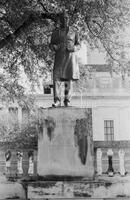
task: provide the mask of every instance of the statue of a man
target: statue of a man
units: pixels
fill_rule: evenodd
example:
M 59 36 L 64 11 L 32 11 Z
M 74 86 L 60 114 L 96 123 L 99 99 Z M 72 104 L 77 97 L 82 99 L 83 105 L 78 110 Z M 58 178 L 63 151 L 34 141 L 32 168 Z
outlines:
M 79 78 L 79 71 L 78 60 L 77 56 L 75 52 L 79 50 L 80 49 L 80 45 L 79 38 L 77 32 L 72 30 L 68 25 L 68 17 L 66 14 L 63 18 L 59 18 L 57 21 L 57 26 L 53 32 L 51 38 L 50 48 L 55 51 L 55 58 L 53 72 L 53 85 L 54 91 L 53 89 L 54 95 L 54 103 L 51 105 L 54 107 L 62 106 L 61 105 L 60 89 L 61 81 L 64 81 L 64 88 L 65 86 L 64 93 L 64 104 L 65 106 L 69 106 L 70 102 L 72 83 L 72 81 L 78 80 Z

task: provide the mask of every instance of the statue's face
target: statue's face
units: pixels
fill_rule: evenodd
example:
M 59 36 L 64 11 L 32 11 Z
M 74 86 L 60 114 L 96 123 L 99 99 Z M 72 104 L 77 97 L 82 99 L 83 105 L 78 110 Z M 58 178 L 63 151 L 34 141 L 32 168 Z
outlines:
M 61 22 L 59 18 L 58 18 L 56 23 L 56 27 L 59 28 L 61 27 Z
M 68 27 L 69 25 L 69 18 L 67 14 L 66 17 L 65 15 L 62 19 L 61 17 L 61 22 L 60 23 L 62 28 Z
M 56 26 L 58 28 L 64 28 L 69 26 L 69 19 L 68 15 L 64 15 L 66 16 L 63 16 L 57 19 Z

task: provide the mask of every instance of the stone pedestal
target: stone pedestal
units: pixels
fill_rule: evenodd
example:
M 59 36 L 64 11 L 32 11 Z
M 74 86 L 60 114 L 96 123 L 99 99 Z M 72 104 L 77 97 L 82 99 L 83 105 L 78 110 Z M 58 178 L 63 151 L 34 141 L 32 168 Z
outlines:
M 69 107 L 66 108 L 62 107 L 59 108 L 49 108 L 44 110 L 43 115 L 43 130 L 40 128 L 38 144 L 38 175 L 43 176 L 51 175 L 68 176 L 81 176 L 89 178 L 87 179 L 94 177 L 94 163 L 93 152 L 92 129 L 92 109 Z

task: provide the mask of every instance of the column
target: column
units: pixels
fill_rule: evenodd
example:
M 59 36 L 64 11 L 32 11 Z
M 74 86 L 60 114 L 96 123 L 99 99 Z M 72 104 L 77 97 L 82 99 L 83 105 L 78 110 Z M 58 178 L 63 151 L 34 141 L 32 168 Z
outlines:
M 10 172 L 11 166 L 11 151 L 9 150 L 5 152 L 5 159 L 6 171 L 6 175 L 10 175 L 11 171 Z
M 124 176 L 126 172 L 125 169 L 125 160 L 124 159 L 125 153 L 123 149 L 120 149 L 118 153 L 119 157 L 119 163 L 120 175 L 123 176 Z
M 18 107 L 18 120 L 21 125 L 22 122 L 22 108 L 20 107 Z
M 35 149 L 33 153 L 34 153 L 34 176 L 38 175 L 37 174 L 37 151 Z
M 98 175 L 102 175 L 102 152 L 101 148 L 98 148 L 96 153 L 97 153 L 96 157 L 97 163 L 97 173 Z
M 32 151 L 31 150 L 28 154 L 29 162 L 28 174 L 31 175 L 35 174 L 34 173 L 34 156 Z
M 17 152 L 17 168 L 18 174 L 21 174 L 19 175 L 23 174 L 22 161 L 23 157 L 23 153 L 21 152 Z
M 114 174 L 113 163 L 113 159 L 112 161 L 113 157 L 113 153 L 112 149 L 108 149 L 107 153 L 108 159 L 108 171 L 107 169 L 108 176 L 112 177 Z

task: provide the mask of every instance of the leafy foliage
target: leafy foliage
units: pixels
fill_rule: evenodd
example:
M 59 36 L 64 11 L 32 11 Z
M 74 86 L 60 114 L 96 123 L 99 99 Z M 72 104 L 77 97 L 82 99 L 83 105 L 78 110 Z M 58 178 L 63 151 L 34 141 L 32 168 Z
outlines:
M 39 78 L 46 74 L 48 71 L 51 72 L 53 63 L 53 53 L 49 49 L 50 36 L 56 22 L 57 18 L 64 19 L 63 10 L 67 11 L 69 15 L 69 23 L 71 27 L 76 27 L 80 35 L 81 39 L 85 39 L 93 47 L 104 48 L 108 54 L 108 62 L 113 66 L 118 65 L 120 70 L 125 67 L 129 60 L 121 59 L 122 55 L 122 52 L 125 52 L 125 47 L 121 37 L 121 31 L 125 29 L 125 26 L 129 26 L 130 12 L 130 4 L 129 0 L 57 0 L 0 0 L 0 55 L 1 67 L 0 84 L 1 96 L 5 95 L 17 97 L 19 98 L 23 96 L 24 92 L 24 87 L 19 82 L 19 77 L 21 72 L 21 68 L 23 68 L 30 82 L 38 82 Z
M 28 120 L 24 121 L 21 123 L 19 123 L 18 119 L 16 116 L 9 114 L 8 115 L 4 113 L 0 115 L 0 142 L 1 142 L 8 145 L 8 148 L 14 147 L 15 144 L 15 148 L 37 148 L 38 134 L 38 133 L 43 131 L 43 123 L 42 116 L 37 114 L 39 113 L 35 110 L 35 112 L 29 114 Z

